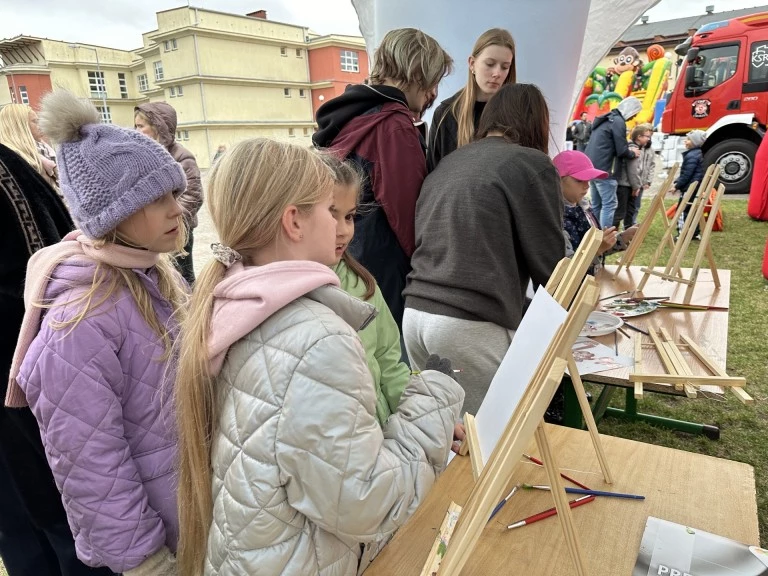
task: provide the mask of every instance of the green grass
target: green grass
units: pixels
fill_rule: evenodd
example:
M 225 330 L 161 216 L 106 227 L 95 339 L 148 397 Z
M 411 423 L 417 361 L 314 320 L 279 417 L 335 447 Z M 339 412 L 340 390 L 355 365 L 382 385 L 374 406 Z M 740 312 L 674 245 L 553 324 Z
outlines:
M 718 268 L 731 270 L 731 282 L 727 366 L 728 375 L 744 376 L 747 381 L 746 391 L 756 400 L 753 406 L 744 406 L 729 392 L 722 401 L 648 394 L 638 404 L 638 411 L 687 421 L 717 425 L 721 430 L 721 438 L 715 442 L 704 437 L 658 428 L 645 423 L 634 423 L 606 417 L 599 425 L 601 433 L 752 464 L 755 471 L 759 523 L 762 547 L 768 544 L 768 415 L 768 408 L 764 401 L 768 396 L 768 339 L 766 335 L 768 312 L 768 287 L 761 273 L 762 258 L 768 231 L 768 224 L 752 220 L 746 215 L 746 200 L 727 200 L 723 202 L 724 232 L 713 233 L 712 244 Z M 662 234 L 661 218 L 657 218 L 648 236 L 634 260 L 634 264 L 647 264 Z M 611 406 L 624 407 L 624 394 L 614 394 Z M 696 249 L 689 249 L 684 266 L 690 266 Z M 641 217 L 649 205 L 645 202 Z M 594 387 L 591 392 L 599 391 L 599 387 Z M 608 260 L 613 263 L 618 256 Z

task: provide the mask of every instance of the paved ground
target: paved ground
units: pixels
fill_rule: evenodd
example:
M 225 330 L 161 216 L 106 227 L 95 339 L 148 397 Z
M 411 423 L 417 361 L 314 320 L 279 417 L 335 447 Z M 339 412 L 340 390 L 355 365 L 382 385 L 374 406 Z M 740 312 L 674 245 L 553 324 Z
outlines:
M 204 204 L 198 215 L 199 224 L 194 233 L 194 240 L 193 257 L 195 269 L 198 273 L 211 257 L 210 244 L 219 241 L 211 221 L 207 206 Z M 654 179 L 654 185 L 644 195 L 644 201 L 648 201 L 657 192 L 658 188 L 663 182 L 666 176 L 666 172 L 660 172 Z M 748 199 L 748 194 L 729 194 L 724 197 L 725 200 Z

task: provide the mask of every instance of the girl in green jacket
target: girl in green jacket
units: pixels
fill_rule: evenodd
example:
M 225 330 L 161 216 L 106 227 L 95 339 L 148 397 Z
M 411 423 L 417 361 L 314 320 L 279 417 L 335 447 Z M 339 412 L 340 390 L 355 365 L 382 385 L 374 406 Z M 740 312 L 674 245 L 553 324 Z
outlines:
M 340 287 L 349 294 L 373 305 L 378 311 L 377 317 L 358 333 L 365 350 L 367 362 L 375 383 L 377 396 L 376 415 L 380 425 L 384 425 L 391 414 L 397 410 L 401 395 L 410 377 L 410 369 L 401 359 L 400 334 L 396 323 L 373 276 L 346 251 L 354 235 L 354 221 L 359 201 L 362 182 L 361 174 L 349 163 L 338 159 L 330 153 L 323 157 L 334 173 L 336 183 L 332 213 L 337 221 L 336 244 L 336 264 L 333 268 L 340 280 Z

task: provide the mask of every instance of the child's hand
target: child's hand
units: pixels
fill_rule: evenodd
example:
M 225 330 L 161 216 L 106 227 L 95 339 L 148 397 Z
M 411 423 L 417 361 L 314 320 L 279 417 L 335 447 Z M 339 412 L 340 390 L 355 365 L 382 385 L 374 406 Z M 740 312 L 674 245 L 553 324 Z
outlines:
M 639 196 L 640 193 L 643 188 L 639 188 L 637 189 L 632 191 L 632 196 L 635 197 Z
M 599 249 L 598 254 L 602 254 L 610 249 L 615 245 L 617 237 L 617 232 L 616 227 L 611 227 L 605 228 L 602 242 Z
M 463 442 L 466 436 L 466 431 L 464 425 L 461 423 L 457 423 L 454 428 L 454 432 L 453 441 L 451 448 L 452 452 L 458 453 L 462 442 Z
M 621 236 L 623 241 L 627 244 L 631 242 L 636 232 L 637 232 L 638 226 L 634 225 L 623 232 Z

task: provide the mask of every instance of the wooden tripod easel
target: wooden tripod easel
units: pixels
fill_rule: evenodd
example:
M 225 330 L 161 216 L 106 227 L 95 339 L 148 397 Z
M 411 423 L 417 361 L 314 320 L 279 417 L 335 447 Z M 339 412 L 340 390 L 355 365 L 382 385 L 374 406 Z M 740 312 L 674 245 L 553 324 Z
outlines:
M 663 225 L 666 232 L 670 227 L 670 222 L 664 206 L 664 199 L 667 192 L 670 188 L 678 172 L 679 164 L 675 163 L 669 171 L 667 177 L 659 190 L 651 201 L 649 209 L 626 250 L 622 253 L 617 266 L 613 273 L 614 279 L 623 266 L 628 271 L 639 249 L 645 240 L 657 213 L 662 213 Z M 671 250 L 674 250 L 674 241 L 671 234 L 667 238 Z
M 599 249 L 604 233 L 596 228 L 591 228 L 585 235 L 571 258 L 565 258 L 560 261 L 551 275 L 545 288 L 563 308 L 568 309 Z M 577 366 L 571 350 L 567 355 L 567 366 L 581 410 L 592 440 L 605 481 L 610 485 L 613 481 L 597 428 Z M 464 456 L 468 449 L 471 460 L 473 475 L 476 481 L 479 477 L 485 464 L 482 460 L 476 421 L 473 415 L 466 413 L 464 419 L 466 438 L 459 453 Z
M 663 272 L 655 270 L 655 266 L 662 253 L 666 241 L 673 233 L 675 223 L 683 212 L 686 205 L 696 190 L 697 182 L 691 185 L 679 205 L 675 215 L 675 219 L 666 230 L 659 245 L 647 267 L 642 268 L 644 275 L 636 288 L 641 292 L 651 275 L 656 275 L 666 280 L 685 284 L 687 287 L 683 302 L 690 303 L 703 259 L 707 258 L 715 286 L 719 289 L 720 283 L 716 265 L 710 242 L 716 215 L 720 207 L 725 188 L 722 184 L 718 187 L 710 213 L 711 217 L 705 220 L 704 213 L 709 200 L 709 192 L 717 181 L 721 168 L 717 165 L 711 165 L 707 170 L 691 206 L 690 212 Z M 689 278 L 684 278 L 681 269 L 686 252 L 696 233 L 696 228 L 701 228 L 701 238 Z
M 458 576 L 468 560 L 494 507 L 499 500 L 531 439 L 535 437 L 546 470 L 565 539 L 579 576 L 587 576 L 578 540 L 572 521 L 571 510 L 559 474 L 559 468 L 553 454 L 543 426 L 543 416 L 563 376 L 571 348 L 599 297 L 599 289 L 593 277 L 587 277 L 582 284 L 565 320 L 550 343 L 523 395 L 473 489 L 460 515 L 438 573 L 443 576 Z M 426 561 L 431 565 L 433 558 L 429 557 Z

